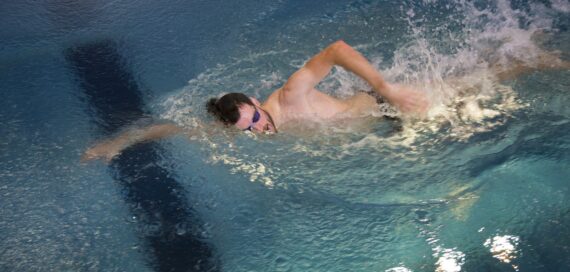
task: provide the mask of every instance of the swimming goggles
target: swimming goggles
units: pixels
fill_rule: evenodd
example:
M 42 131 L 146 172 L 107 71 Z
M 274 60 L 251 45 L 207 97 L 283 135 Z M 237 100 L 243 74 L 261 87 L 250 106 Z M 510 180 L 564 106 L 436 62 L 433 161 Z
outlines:
M 250 126 L 243 130 L 251 131 L 254 125 L 258 122 L 260 118 L 260 114 L 258 110 L 256 108 L 250 125 Z

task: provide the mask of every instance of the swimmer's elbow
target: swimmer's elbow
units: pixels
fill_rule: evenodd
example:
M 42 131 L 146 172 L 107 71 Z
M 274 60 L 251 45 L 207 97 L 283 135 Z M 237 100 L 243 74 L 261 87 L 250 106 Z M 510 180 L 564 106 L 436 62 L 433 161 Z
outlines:
M 354 49 L 343 40 L 337 40 L 336 42 L 332 43 L 329 47 L 330 51 L 334 52 L 332 53 L 337 53 L 348 50 L 350 50 Z
M 336 47 L 342 48 L 345 47 L 349 47 L 351 46 L 347 44 L 344 40 L 340 39 L 340 40 L 335 41 L 332 45 Z

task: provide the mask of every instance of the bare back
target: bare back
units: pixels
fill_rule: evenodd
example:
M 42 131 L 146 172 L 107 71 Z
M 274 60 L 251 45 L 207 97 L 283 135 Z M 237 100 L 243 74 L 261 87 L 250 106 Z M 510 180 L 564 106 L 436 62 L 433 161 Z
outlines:
M 342 118 L 353 118 L 368 114 L 376 109 L 376 99 L 368 94 L 362 92 L 346 99 L 338 99 L 313 88 L 313 90 L 306 92 L 302 98 L 296 97 L 292 98 L 280 88 L 270 95 L 263 105 L 264 108 L 272 109 L 274 121 L 279 125 L 291 122 L 307 120 L 315 121 L 317 120 L 321 121 L 334 120 Z M 294 92 L 289 94 L 296 94 Z

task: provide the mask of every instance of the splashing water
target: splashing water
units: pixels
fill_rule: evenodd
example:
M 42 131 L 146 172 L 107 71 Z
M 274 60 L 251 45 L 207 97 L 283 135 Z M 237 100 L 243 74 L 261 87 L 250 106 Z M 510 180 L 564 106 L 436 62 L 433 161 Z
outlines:
M 310 136 L 295 140 L 287 140 L 279 136 L 260 141 L 278 141 L 277 150 L 281 149 L 304 156 L 339 159 L 370 149 L 378 151 L 405 149 L 412 152 L 405 155 L 417 156 L 416 151 L 427 148 L 443 141 L 464 141 L 477 134 L 489 131 L 505 123 L 513 113 L 525 106 L 510 86 L 499 82 L 491 66 L 498 64 L 508 66 L 513 59 L 531 66 L 537 62 L 537 57 L 545 52 L 533 42 L 532 35 L 540 30 L 550 30 L 551 22 L 542 18 L 550 11 L 541 6 L 534 6 L 532 12 L 527 13 L 511 9 L 507 1 L 499 1 L 496 6 L 489 6 L 481 9 L 468 2 L 461 1 L 447 6 L 454 21 L 436 26 L 440 37 L 427 37 L 427 33 L 434 33 L 429 25 L 417 24 L 427 20 L 427 15 L 418 13 L 413 7 L 406 11 L 406 21 L 411 33 L 408 42 L 395 51 L 391 64 L 369 52 L 364 52 L 389 81 L 410 84 L 425 92 L 432 102 L 432 106 L 426 119 L 420 120 L 403 117 L 401 123 L 379 125 L 374 120 L 365 122 L 366 129 L 344 126 L 317 125 L 312 131 L 319 137 Z M 220 95 L 227 91 L 242 91 L 253 96 L 265 96 L 280 86 L 292 71 L 298 68 L 311 54 L 295 52 L 292 48 L 256 53 L 252 53 L 212 68 L 189 81 L 188 86 L 174 95 L 167 97 L 160 110 L 163 118 L 171 120 L 190 129 L 201 131 L 206 126 L 211 126 L 212 120 L 205 112 L 204 104 L 208 96 Z M 226 148 L 222 143 L 240 136 L 218 125 L 215 136 L 205 133 L 198 139 L 212 148 L 210 161 L 229 164 L 236 172 L 248 172 L 252 179 L 273 185 L 272 180 L 287 174 L 264 167 L 265 171 L 257 171 L 262 161 L 253 161 L 251 165 L 243 165 L 244 150 L 236 144 Z M 361 90 L 369 89 L 365 82 L 341 68 L 337 68 L 318 88 L 323 91 L 341 97 L 347 97 Z M 282 163 L 291 156 L 267 153 L 254 155 L 265 161 Z M 381 104 L 376 115 L 399 116 L 398 112 L 388 104 Z M 382 49 L 370 44 L 356 45 L 357 49 L 372 51 Z M 458 23 L 462 25 L 462 29 L 442 31 Z M 521 20 L 527 23 L 524 28 L 519 27 Z M 563 10 L 564 4 L 558 3 L 559 9 Z

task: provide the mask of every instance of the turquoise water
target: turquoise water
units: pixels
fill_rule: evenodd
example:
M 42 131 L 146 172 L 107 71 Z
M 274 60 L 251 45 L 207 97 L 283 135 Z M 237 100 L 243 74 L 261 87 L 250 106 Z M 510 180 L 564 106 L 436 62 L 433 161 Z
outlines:
M 505 61 L 513 58 L 532 64 L 541 53 L 560 51 L 560 57 L 569 61 L 570 7 L 565 1 L 478 1 L 474 3 L 459 1 L 279 1 L 230 3 L 211 1 L 152 3 L 117 1 L 70 3 L 61 0 L 44 3 L 12 1 L 0 4 L 0 86 L 3 96 L 0 103 L 0 271 L 140 271 L 153 270 L 154 255 L 148 253 L 148 244 L 141 238 L 157 227 L 141 225 L 125 201 L 125 193 L 103 162 L 79 164 L 79 156 L 87 147 L 104 137 L 91 120 L 94 114 L 65 56 L 66 47 L 111 38 L 116 44 L 124 67 L 130 71 L 150 114 L 196 131 L 213 125 L 216 135 L 204 134 L 189 140 L 183 134 L 160 142 L 166 152 L 157 163 L 170 171 L 187 193 L 187 201 L 200 218 L 199 237 L 209 245 L 221 271 L 566 271 L 570 269 L 569 156 L 569 71 L 549 70 L 530 73 L 509 81 L 497 82 L 486 67 L 493 60 Z M 236 90 L 264 99 L 311 56 L 336 39 L 343 39 L 360 51 L 392 82 L 431 82 L 421 86 L 435 104 L 427 119 L 393 121 L 374 116 L 360 123 L 308 124 L 277 135 L 251 135 L 223 128 L 205 113 L 204 104 L 209 97 Z M 342 97 L 367 88 L 363 82 L 339 68 L 318 87 L 325 92 Z M 398 114 L 385 105 L 379 110 L 388 115 Z

